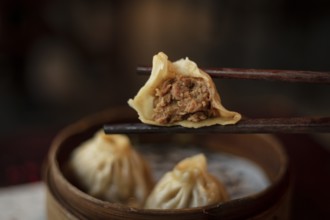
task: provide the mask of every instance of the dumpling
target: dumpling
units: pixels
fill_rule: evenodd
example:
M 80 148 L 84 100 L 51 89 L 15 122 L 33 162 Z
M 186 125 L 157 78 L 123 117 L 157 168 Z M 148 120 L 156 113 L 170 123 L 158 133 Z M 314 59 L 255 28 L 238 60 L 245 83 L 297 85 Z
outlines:
M 142 207 L 153 186 L 153 179 L 149 167 L 139 154 L 133 149 L 128 137 L 123 135 L 106 135 L 103 131 L 99 131 L 95 135 L 73 151 L 69 167 L 76 180 L 87 193 L 95 197 L 112 202 L 117 202 L 134 207 Z
M 150 77 L 134 98 L 129 100 L 128 104 L 137 111 L 139 118 L 143 123 L 163 126 L 180 125 L 186 127 L 193 127 L 195 128 L 217 124 L 225 125 L 228 124 L 234 124 L 241 119 L 241 115 L 236 112 L 229 111 L 222 106 L 220 98 L 215 85 L 209 75 L 198 68 L 196 64 L 188 59 L 181 59 L 172 63 L 164 53 L 161 52 L 153 57 L 153 65 Z
M 210 205 L 225 201 L 229 199 L 228 195 L 224 187 L 215 177 L 208 173 L 206 159 L 202 153 L 195 156 L 187 158 L 178 163 L 173 170 L 165 174 L 159 181 L 149 196 L 146 202 L 145 208 L 152 209 L 171 209 L 190 208 Z

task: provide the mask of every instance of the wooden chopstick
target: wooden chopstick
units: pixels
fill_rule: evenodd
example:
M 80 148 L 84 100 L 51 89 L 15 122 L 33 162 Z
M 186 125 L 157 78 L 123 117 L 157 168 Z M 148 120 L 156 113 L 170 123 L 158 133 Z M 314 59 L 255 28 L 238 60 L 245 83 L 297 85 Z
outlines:
M 312 83 L 317 83 L 330 84 L 330 72 L 307 71 L 295 70 L 278 70 L 256 69 L 229 68 L 202 68 L 202 70 L 209 74 L 211 77 L 216 78 L 239 79 L 267 80 L 272 81 L 297 82 Z M 142 67 L 137 67 L 137 73 L 143 75 L 147 75 L 151 73 L 152 67 L 144 67 L 140 66 Z
M 271 118 L 243 119 L 234 125 L 217 125 L 198 128 L 187 128 L 180 126 L 154 126 L 141 123 L 109 124 L 105 124 L 103 128 L 106 134 L 113 134 L 117 133 L 126 134 L 153 133 L 316 133 L 330 133 L 330 117 L 294 117 L 292 118 Z M 208 68 L 203 70 L 214 78 L 243 79 L 265 80 L 274 81 L 297 82 L 330 84 L 330 72 L 303 71 L 293 70 L 276 70 L 254 69 L 226 68 Z M 137 67 L 137 74 L 149 75 L 152 69 L 151 67 Z
M 180 126 L 154 126 L 141 123 L 112 124 L 108 124 L 104 125 L 104 132 L 107 134 L 113 134 L 117 133 L 126 134 L 153 133 L 316 133 L 314 132 L 323 133 L 330 133 L 330 117 L 298 117 L 294 118 L 271 118 L 249 119 L 243 119 L 234 125 L 215 125 L 206 127 L 198 128 L 187 128 Z

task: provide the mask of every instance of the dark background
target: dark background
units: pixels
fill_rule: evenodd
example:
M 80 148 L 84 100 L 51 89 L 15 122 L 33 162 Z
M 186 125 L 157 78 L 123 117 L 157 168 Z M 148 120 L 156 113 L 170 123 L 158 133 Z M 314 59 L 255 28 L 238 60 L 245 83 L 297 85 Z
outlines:
M 208 0 L 162 1 L 158 0 L 122 1 L 34 0 L 18 1 L 2 0 L 0 6 L 0 187 L 40 180 L 40 169 L 51 141 L 60 129 L 84 116 L 116 105 L 126 105 L 126 101 L 133 96 L 144 83 L 147 77 L 135 75 L 135 69 L 138 64 L 151 65 L 152 56 L 160 51 L 164 51 L 172 61 L 187 56 L 201 67 L 228 67 L 330 71 L 330 10 L 327 1 L 285 0 L 270 1 L 258 0 L 239 1 L 235 0 Z M 330 110 L 330 87 L 326 85 L 318 85 L 235 80 L 215 80 L 225 107 L 251 117 L 272 117 L 312 115 L 329 116 Z M 329 135 L 280 135 L 290 156 L 295 177 L 295 184 L 293 200 L 293 219 L 329 219 L 330 178 Z

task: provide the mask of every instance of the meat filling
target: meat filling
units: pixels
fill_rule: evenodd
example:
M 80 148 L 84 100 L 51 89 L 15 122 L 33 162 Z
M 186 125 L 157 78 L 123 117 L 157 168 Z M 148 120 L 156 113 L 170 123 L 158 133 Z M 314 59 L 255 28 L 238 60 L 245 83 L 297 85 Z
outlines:
M 204 120 L 208 118 L 216 117 L 217 113 L 211 106 L 211 102 L 209 90 L 207 86 L 202 78 L 180 76 L 175 78 L 169 79 L 163 82 L 161 86 L 155 89 L 154 111 L 153 120 L 161 124 L 170 124 L 179 121 L 186 120 L 194 122 L 198 122 Z

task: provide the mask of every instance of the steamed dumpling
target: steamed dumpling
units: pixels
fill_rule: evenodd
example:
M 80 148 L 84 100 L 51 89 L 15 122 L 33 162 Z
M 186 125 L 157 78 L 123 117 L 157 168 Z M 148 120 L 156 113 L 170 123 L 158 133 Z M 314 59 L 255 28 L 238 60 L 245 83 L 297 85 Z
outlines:
M 217 124 L 225 125 L 228 124 L 234 124 L 241 119 L 241 115 L 236 112 L 229 111 L 222 106 L 220 97 L 210 76 L 198 68 L 196 64 L 188 59 L 182 59 L 172 63 L 164 53 L 161 52 L 153 57 L 153 63 L 152 72 L 146 84 L 142 87 L 134 98 L 129 100 L 128 104 L 137 111 L 139 118 L 143 123 L 163 126 L 180 125 L 186 127 L 195 127 L 195 128 Z
M 75 177 L 83 189 L 89 194 L 98 198 L 113 202 L 119 202 L 130 206 L 139 207 L 143 206 L 146 198 L 150 192 L 153 186 L 153 182 L 149 168 L 146 163 L 142 158 L 132 147 L 128 137 L 123 135 L 106 135 L 103 131 L 99 131 L 94 137 L 90 139 L 74 150 L 70 163 L 70 167 Z
M 151 193 L 146 202 L 145 208 L 154 209 L 175 209 L 205 206 L 214 204 L 228 200 L 228 195 L 223 185 L 214 177 L 208 173 L 206 159 L 202 153 L 195 156 L 187 158 L 178 163 L 173 170 L 165 174 L 159 181 Z

